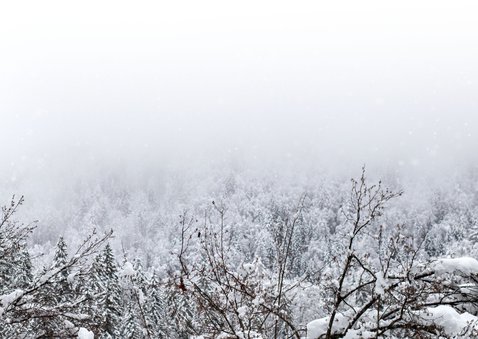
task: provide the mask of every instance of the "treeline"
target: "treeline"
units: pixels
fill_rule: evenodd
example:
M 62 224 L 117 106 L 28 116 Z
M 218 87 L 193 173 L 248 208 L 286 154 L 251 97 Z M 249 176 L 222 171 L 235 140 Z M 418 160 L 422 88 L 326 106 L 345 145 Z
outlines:
M 165 251 L 159 248 L 139 258 L 113 251 L 113 232 L 99 233 L 93 231 L 76 247 L 70 248 L 63 238 L 58 239 L 52 261 L 39 267 L 40 260 L 31 257 L 27 243 L 37 224 L 19 224 L 13 217 L 24 199 L 14 200 L 3 208 L 0 224 L 0 336 L 16 338 L 65 338 L 69 337 L 96 338 L 188 338 L 194 336 L 206 338 L 333 338 L 472 337 L 478 335 L 478 262 L 472 258 L 444 258 L 451 254 L 474 256 L 474 208 L 461 202 L 454 209 L 437 197 L 436 208 L 426 219 L 416 211 L 403 211 L 396 207 L 402 193 L 384 188 L 381 183 L 369 185 L 364 173 L 349 185 L 346 194 L 324 190 L 316 194 L 305 193 L 277 196 L 250 191 L 243 192 L 230 182 L 226 188 L 227 198 L 215 200 L 199 209 L 183 210 L 169 226 L 167 256 L 155 257 Z M 447 225 L 447 232 L 436 232 Z M 160 268 L 150 262 L 163 264 Z

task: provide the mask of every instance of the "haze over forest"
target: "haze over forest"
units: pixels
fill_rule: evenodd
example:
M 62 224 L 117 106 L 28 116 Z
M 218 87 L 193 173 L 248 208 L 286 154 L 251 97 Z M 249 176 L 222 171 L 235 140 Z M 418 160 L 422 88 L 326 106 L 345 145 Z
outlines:
M 215 171 L 298 171 L 344 173 L 350 178 L 365 163 L 370 169 L 421 176 L 437 175 L 443 178 L 476 164 L 478 68 L 477 26 L 471 1 L 451 6 L 445 1 L 416 3 L 411 0 L 388 6 L 380 2 L 323 4 L 303 3 L 292 6 L 287 2 L 247 2 L 239 5 L 178 3 L 174 4 L 142 2 L 133 8 L 124 2 L 67 5 L 59 0 L 45 4 L 16 2 L 2 5 L 0 25 L 0 87 L 1 141 L 4 146 L 0 168 L 3 193 L 25 194 L 29 200 L 60 193 L 64 186 L 88 175 L 91 180 L 105 172 L 130 172 L 133 177 L 160 177 L 163 172 L 179 170 L 194 174 Z
M 317 205 L 307 212 L 317 228 L 326 204 L 336 217 L 322 217 L 333 231 L 340 221 L 341 198 L 349 188 L 350 178 L 359 178 L 363 164 L 370 180 L 380 180 L 405 195 L 394 204 L 387 224 L 403 223 L 421 235 L 430 231 L 433 245 L 443 241 L 456 251 L 427 247 L 426 259 L 467 254 L 456 238 L 444 240 L 456 223 L 442 224 L 434 215 L 466 215 L 467 221 L 460 220 L 460 237 L 468 237 L 478 222 L 470 216 L 478 198 L 478 37 L 477 4 L 473 1 L 402 1 L 393 4 L 380 1 L 243 1 L 236 3 L 221 1 L 137 1 L 82 1 L 77 3 L 49 1 L 13 1 L 0 5 L 0 142 L 3 146 L 0 164 L 0 196 L 6 204 L 13 194 L 26 197 L 18 217 L 22 222 L 40 221 L 28 242 L 34 249 L 32 253 L 45 253 L 37 267 L 54 257 L 54 245 L 62 235 L 74 248 L 93 227 L 102 231 L 113 227 L 116 237 L 110 241 L 115 254 L 143 261 L 146 268 L 163 274 L 179 268 L 164 258 L 178 250 L 177 216 L 187 210 L 200 216 L 213 200 L 231 206 L 230 224 L 238 223 L 245 236 L 255 237 L 256 219 L 243 216 L 239 207 L 257 198 L 257 209 L 266 216 L 269 206 L 293 206 L 304 193 Z M 299 314 L 303 324 L 325 314 L 309 311 Z M 306 247 L 320 241 L 311 236 Z M 262 256 L 260 247 L 254 255 Z

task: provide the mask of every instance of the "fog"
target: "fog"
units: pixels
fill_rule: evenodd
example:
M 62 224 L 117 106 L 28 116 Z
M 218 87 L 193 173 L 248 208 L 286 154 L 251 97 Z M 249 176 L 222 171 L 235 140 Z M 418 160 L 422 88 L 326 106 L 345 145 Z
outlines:
M 476 18 L 477 3 L 472 1 L 403 1 L 393 4 L 380 1 L 348 2 L 305 1 L 169 2 L 83 1 L 76 3 L 61 1 L 16 1 L 2 4 L 0 14 L 0 124 L 2 192 L 41 195 L 42 190 L 56 191 L 79 178 L 108 173 L 132 176 L 154 176 L 164 172 L 189 173 L 215 171 L 266 171 L 356 173 L 364 163 L 372 168 L 415 176 L 446 176 L 477 164 L 478 22 Z
M 0 338 L 246 338 L 478 338 L 478 0 L 149 0 L 0 0 Z

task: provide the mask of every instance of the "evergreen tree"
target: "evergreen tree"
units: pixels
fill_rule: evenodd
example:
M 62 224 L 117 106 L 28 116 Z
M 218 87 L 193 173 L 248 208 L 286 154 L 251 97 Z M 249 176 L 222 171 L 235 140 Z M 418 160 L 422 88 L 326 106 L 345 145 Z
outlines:
M 23 249 L 19 252 L 18 259 L 18 274 L 16 277 L 17 286 L 21 288 L 26 288 L 31 283 L 33 278 L 32 269 L 32 264 L 30 254 L 26 248 L 21 248 Z
M 68 258 L 67 245 L 63 237 L 61 236 L 58 241 L 55 252 L 52 265 L 54 269 L 61 269 L 58 275 L 52 280 L 52 284 L 51 289 L 54 294 L 53 296 L 57 302 L 63 302 L 71 299 L 72 295 L 72 290 L 69 284 L 68 279 L 69 274 L 71 273 L 69 269 L 64 266 L 68 263 Z
M 138 323 L 134 310 L 130 307 L 125 313 L 122 319 L 121 324 L 119 328 L 119 337 L 126 339 L 139 339 L 143 337 L 142 332 Z
M 156 273 L 154 273 L 149 283 L 147 288 L 147 292 L 145 310 L 147 321 L 150 326 L 151 331 L 155 337 L 163 338 L 167 336 L 167 330 L 166 326 L 168 321 L 166 311 L 166 306 L 162 289 L 161 290 L 159 279 Z
M 10 293 L 15 290 L 28 288 L 32 282 L 33 278 L 32 269 L 32 265 L 29 252 L 24 245 L 23 245 L 11 254 L 15 254 L 4 259 L 0 260 L 0 295 Z M 34 330 L 35 326 L 39 321 L 31 320 L 27 322 L 22 326 L 18 326 L 15 324 L 11 324 L 0 317 L 0 338 L 14 338 L 33 337 L 37 331 Z M 0 308 L 2 305 L 0 302 Z
M 29 253 L 24 245 L 18 247 L 5 256 L 0 256 L 0 294 L 19 288 L 25 288 L 32 281 L 32 265 Z
M 118 278 L 118 271 L 113 252 L 109 244 L 107 245 L 101 254 L 97 257 L 95 268 L 95 276 L 96 290 L 99 292 L 97 304 L 101 318 L 101 323 L 100 330 L 107 335 L 115 336 L 115 332 L 120 320 L 121 312 L 121 290 Z
M 49 268 L 44 268 L 41 274 L 46 275 L 50 272 L 57 272 L 43 287 L 39 292 L 38 297 L 38 302 L 48 308 L 53 308 L 61 304 L 65 304 L 73 300 L 73 292 L 69 285 L 68 280 L 69 270 L 67 267 L 68 258 L 67 245 L 63 237 L 60 237 L 56 245 L 53 261 Z M 44 331 L 44 337 L 52 337 L 57 333 L 61 332 L 64 325 L 60 319 L 55 317 L 45 317 L 37 320 L 35 326 Z

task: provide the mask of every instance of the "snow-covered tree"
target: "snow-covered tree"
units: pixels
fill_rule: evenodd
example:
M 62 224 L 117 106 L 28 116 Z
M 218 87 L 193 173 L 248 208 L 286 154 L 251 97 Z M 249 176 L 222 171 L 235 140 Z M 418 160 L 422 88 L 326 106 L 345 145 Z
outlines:
M 23 203 L 23 198 L 18 201 L 14 201 L 8 206 L 2 209 L 3 215 L 0 224 L 0 259 L 7 264 L 8 275 L 0 276 L 2 280 L 2 290 L 0 296 L 0 332 L 2 336 L 19 337 L 66 337 L 73 336 L 79 330 L 79 326 L 87 320 L 88 316 L 78 312 L 86 300 L 85 296 L 73 294 L 70 288 L 70 274 L 66 275 L 65 272 L 86 272 L 88 259 L 95 254 L 105 241 L 111 237 L 111 232 L 100 236 L 93 232 L 77 247 L 74 257 L 67 257 L 66 246 L 62 238 L 58 243 L 53 262 L 47 267 L 32 275 L 30 268 L 31 262 L 24 245 L 33 228 L 16 222 L 11 219 L 16 210 Z M 16 259 L 12 260 L 15 253 Z M 16 278 L 11 278 L 13 273 Z
M 91 279 L 88 284 L 88 291 L 92 297 L 92 301 L 86 306 L 94 309 L 93 315 L 95 328 L 98 333 L 100 338 L 107 338 L 116 336 L 122 313 L 122 303 L 121 288 L 119 282 L 117 264 L 110 244 L 107 244 L 101 253 L 94 259 L 89 275 Z

